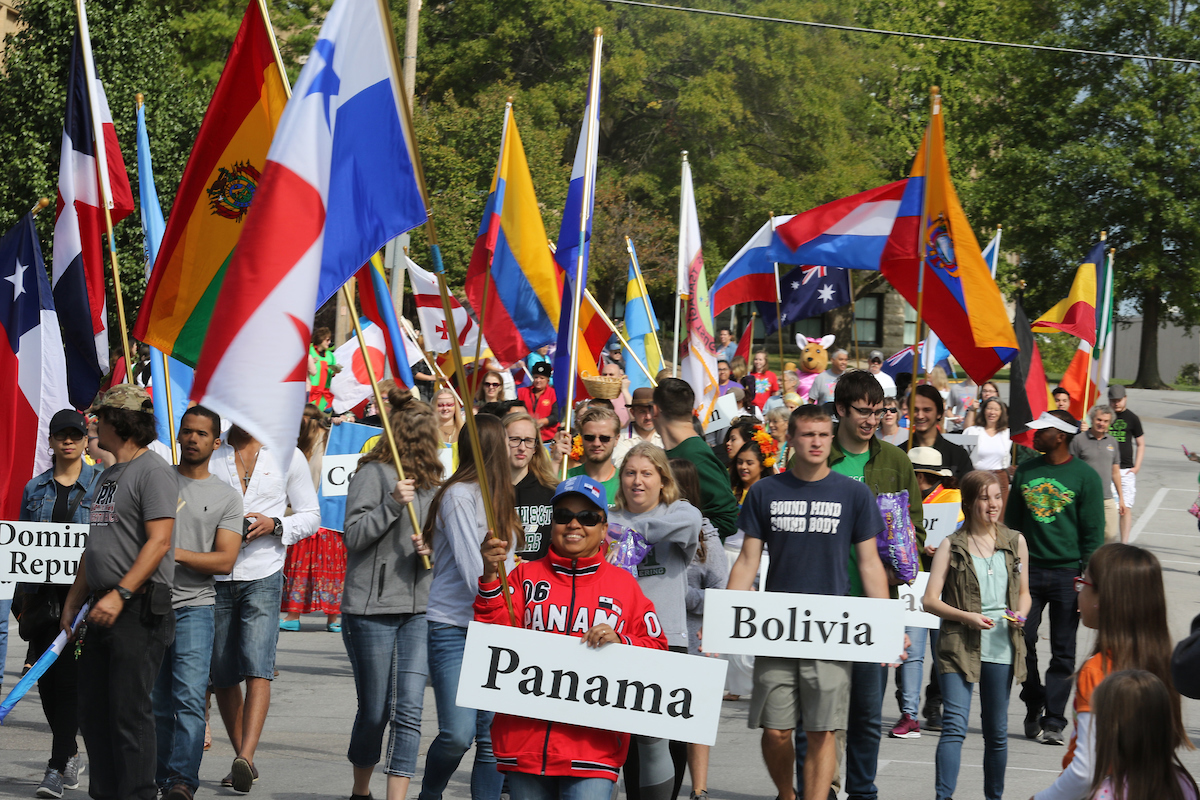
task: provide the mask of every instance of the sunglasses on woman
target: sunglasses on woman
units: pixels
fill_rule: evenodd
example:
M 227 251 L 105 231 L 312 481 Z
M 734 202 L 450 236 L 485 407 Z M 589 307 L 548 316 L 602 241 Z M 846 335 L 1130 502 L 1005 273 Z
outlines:
M 560 507 L 553 510 L 553 523 L 561 525 L 568 525 L 573 520 L 578 520 L 580 524 L 586 527 L 594 526 L 600 524 L 606 520 L 606 515 L 602 512 L 590 509 L 577 512 L 573 512 L 566 508 Z

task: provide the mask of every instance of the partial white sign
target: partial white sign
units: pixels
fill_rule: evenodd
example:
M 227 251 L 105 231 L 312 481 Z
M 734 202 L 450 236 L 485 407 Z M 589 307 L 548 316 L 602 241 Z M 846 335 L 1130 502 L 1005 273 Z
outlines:
M 78 568 L 78 563 L 86 546 L 89 528 L 88 524 L 26 522 L 22 521 L 0 521 L 0 582 L 70 584 L 74 582 Z M 0 599 L 12 589 L 0 589 Z
M 739 415 L 736 399 L 732 392 L 718 398 L 705 429 L 705 434 L 712 434 L 726 429 L 730 426 L 732 419 Z
M 460 707 L 492 711 L 518 716 L 709 745 L 716 743 L 727 664 L 724 660 L 611 643 L 597 649 L 572 636 L 473 622 L 469 624 L 456 701 Z
M 322 458 L 321 475 L 321 492 L 325 497 L 346 496 L 351 475 L 355 472 L 362 455 L 358 453 L 341 455 L 327 455 Z
M 923 505 L 924 528 L 926 533 L 925 547 L 936 547 L 946 538 L 956 530 L 961 508 L 961 503 L 928 503 Z
M 905 605 L 905 625 L 909 627 L 936 629 L 940 627 L 941 619 L 933 614 L 924 611 L 922 601 L 929 579 L 929 573 L 920 572 L 911 585 L 902 585 L 898 587 L 900 601 Z
M 705 593 L 703 647 L 706 652 L 875 663 L 895 663 L 902 652 L 905 621 L 903 604 L 896 600 L 769 592 L 754 592 L 708 589 Z

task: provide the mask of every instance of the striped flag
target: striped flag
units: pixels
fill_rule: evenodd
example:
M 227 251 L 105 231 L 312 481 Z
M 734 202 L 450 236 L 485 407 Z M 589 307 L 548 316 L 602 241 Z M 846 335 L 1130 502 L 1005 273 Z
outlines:
M 63 330 L 70 401 L 77 409 L 90 406 L 110 365 L 105 282 L 105 257 L 102 240 L 106 227 L 103 203 L 107 204 L 113 225 L 132 213 L 134 207 L 131 189 L 104 91 L 92 61 L 84 4 L 80 2 L 79 26 L 72 47 L 67 90 L 67 104 L 62 140 L 52 260 L 53 294 Z M 97 163 L 105 165 L 102 182 L 98 182 Z

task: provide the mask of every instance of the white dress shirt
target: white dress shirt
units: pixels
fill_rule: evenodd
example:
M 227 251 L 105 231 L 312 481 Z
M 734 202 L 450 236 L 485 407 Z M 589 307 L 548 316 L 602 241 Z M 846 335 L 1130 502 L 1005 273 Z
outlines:
M 245 513 L 257 513 L 280 519 L 282 523 L 282 536 L 263 535 L 243 545 L 231 573 L 227 576 L 217 575 L 216 580 L 257 580 L 271 576 L 283 568 L 286 556 L 286 547 L 315 534 L 320 524 L 319 504 L 305 457 L 299 449 L 294 450 L 286 475 L 265 445 L 260 452 L 243 499 Z M 234 447 L 227 443 L 215 450 L 209 462 L 210 472 L 241 493 L 242 489 Z M 289 504 L 293 513 L 285 517 Z

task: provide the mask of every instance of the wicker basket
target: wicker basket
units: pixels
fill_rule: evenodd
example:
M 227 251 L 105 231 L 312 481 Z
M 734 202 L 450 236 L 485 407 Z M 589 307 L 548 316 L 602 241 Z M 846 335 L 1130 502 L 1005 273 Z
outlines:
M 620 395 L 622 384 L 622 378 L 615 376 L 595 376 L 588 373 L 581 373 L 580 378 L 588 392 L 595 399 L 615 399 Z

